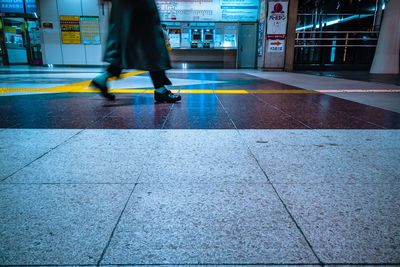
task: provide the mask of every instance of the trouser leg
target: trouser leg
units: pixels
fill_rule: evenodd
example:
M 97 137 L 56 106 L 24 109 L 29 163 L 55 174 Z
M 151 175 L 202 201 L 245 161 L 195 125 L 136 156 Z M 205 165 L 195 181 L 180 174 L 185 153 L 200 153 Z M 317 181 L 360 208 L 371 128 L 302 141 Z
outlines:
M 112 77 L 119 77 L 122 71 L 122 68 L 120 66 L 111 64 L 107 67 L 107 71 L 111 76 Z
M 172 84 L 170 80 L 167 77 L 164 70 L 160 71 L 150 71 L 150 75 L 153 83 L 154 88 L 157 89 L 162 87 L 166 85 L 170 85 Z

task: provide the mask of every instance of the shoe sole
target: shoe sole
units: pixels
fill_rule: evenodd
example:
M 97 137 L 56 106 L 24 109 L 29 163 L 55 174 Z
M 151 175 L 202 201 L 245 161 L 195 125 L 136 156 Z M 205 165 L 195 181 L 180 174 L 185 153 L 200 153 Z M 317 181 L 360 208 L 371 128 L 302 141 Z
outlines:
M 176 100 L 169 100 L 159 99 L 155 98 L 156 103 L 174 103 L 181 100 L 181 99 L 180 95 L 178 99 L 177 97 Z
M 95 87 L 101 91 L 101 95 L 107 99 L 110 100 L 115 100 L 115 95 L 111 94 L 107 92 L 108 90 L 107 88 L 102 86 L 98 83 L 92 80 L 91 85 L 95 86 Z

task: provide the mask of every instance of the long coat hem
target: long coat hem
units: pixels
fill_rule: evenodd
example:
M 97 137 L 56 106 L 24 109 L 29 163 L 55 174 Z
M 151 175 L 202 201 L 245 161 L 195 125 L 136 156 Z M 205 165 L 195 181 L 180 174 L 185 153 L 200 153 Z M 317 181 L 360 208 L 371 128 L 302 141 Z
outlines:
M 170 60 L 163 33 L 156 4 L 154 0 L 112 0 L 112 6 L 106 47 L 104 57 L 104 61 L 117 66 L 127 69 L 136 69 L 154 71 L 166 70 L 171 68 Z

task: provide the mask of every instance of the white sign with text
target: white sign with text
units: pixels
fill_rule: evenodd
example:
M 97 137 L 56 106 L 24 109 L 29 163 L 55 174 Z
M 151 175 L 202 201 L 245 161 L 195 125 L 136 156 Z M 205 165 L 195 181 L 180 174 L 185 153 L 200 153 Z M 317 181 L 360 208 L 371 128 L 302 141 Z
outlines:
M 286 30 L 288 15 L 288 2 L 269 2 L 268 8 L 267 27 L 267 35 L 276 35 L 274 36 L 282 35 L 286 35 Z
M 281 53 L 285 52 L 285 40 L 268 40 L 268 52 L 281 52 Z

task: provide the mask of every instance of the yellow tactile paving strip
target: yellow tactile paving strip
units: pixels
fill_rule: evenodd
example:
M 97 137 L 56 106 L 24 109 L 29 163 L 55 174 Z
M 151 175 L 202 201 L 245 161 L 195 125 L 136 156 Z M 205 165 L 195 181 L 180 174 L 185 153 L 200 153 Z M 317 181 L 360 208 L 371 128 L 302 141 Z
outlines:
M 320 93 L 316 91 L 304 90 L 193 90 L 170 90 L 174 93 L 189 94 L 248 94 L 254 93 L 263 94 L 316 94 Z M 74 93 L 97 93 L 100 91 L 96 89 L 84 89 L 71 87 L 67 86 L 62 86 L 66 88 L 53 88 L 0 88 L 0 94 L 12 92 L 48 92 L 65 93 L 69 92 Z M 146 89 L 110 89 L 109 92 L 112 93 L 141 93 L 145 94 L 154 92 L 154 90 Z
M 77 93 L 97 93 L 100 91 L 96 89 L 87 88 L 91 85 L 91 80 L 85 81 L 66 85 L 48 88 L 0 88 L 0 94 L 3 94 L 11 92 L 39 92 L 64 93 L 68 92 Z M 246 94 L 254 93 L 263 94 L 282 94 L 286 93 L 295 94 L 317 94 L 320 92 L 308 90 L 217 90 L 212 90 L 208 89 L 196 90 L 189 89 L 187 90 L 170 90 L 174 93 L 187 94 Z M 155 91 L 151 89 L 110 89 L 109 91 L 112 93 L 151 93 L 151 94 Z M 129 77 L 141 74 L 146 73 L 146 71 L 136 71 L 122 74 L 119 78 L 113 78 L 109 79 L 110 81 Z

